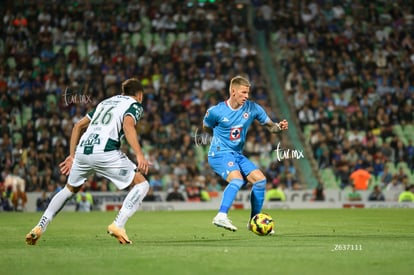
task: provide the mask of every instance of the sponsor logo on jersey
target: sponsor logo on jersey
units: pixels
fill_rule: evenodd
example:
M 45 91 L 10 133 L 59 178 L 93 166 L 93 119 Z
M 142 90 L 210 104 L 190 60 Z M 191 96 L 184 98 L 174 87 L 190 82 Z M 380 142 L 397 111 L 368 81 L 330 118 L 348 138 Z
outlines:
M 230 140 L 235 140 L 240 139 L 241 135 L 242 129 L 241 127 L 234 127 L 236 128 L 232 128 L 230 132 Z
M 92 146 L 98 144 L 100 144 L 100 141 L 99 134 L 91 133 L 86 139 L 81 141 L 80 146 Z
M 135 108 L 135 116 L 136 120 L 138 120 L 142 118 L 143 116 L 143 110 L 142 106 L 139 106 L 135 104 L 136 105 L 133 105 L 134 110 Z
M 249 115 L 249 114 L 250 113 L 247 112 L 243 113 L 243 117 L 244 119 L 248 119 Z

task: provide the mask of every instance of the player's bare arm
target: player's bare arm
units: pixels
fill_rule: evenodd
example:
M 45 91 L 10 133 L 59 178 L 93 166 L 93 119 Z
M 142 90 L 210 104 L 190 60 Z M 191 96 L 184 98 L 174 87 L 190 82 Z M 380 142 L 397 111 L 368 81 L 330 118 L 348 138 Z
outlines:
M 147 174 L 148 172 L 149 167 L 149 163 L 145 158 L 140 145 L 138 141 L 137 132 L 135 126 L 135 121 L 133 117 L 129 115 L 127 115 L 124 119 L 123 128 L 125 137 L 127 141 L 131 147 L 136 156 L 138 170 L 144 174 Z
M 272 133 L 277 133 L 288 129 L 288 121 L 285 119 L 277 123 L 271 121 L 266 124 L 267 129 Z
M 72 130 L 70 141 L 70 153 L 68 157 L 62 162 L 59 165 L 61 173 L 67 176 L 69 173 L 72 166 L 73 161 L 75 154 L 76 147 L 82 134 L 85 129 L 89 126 L 90 120 L 90 119 L 86 116 L 79 121 L 75 124 Z

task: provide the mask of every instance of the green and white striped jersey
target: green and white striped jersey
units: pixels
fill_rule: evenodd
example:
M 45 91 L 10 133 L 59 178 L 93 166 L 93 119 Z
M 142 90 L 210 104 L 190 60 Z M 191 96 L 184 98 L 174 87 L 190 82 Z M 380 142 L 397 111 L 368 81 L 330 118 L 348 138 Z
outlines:
M 142 105 L 130 96 L 117 95 L 104 100 L 98 104 L 96 108 L 87 114 L 88 118 L 91 120 L 87 129 L 80 139 L 76 152 L 81 153 L 88 154 L 105 152 L 119 149 L 121 144 L 121 140 L 124 134 L 123 129 L 123 120 L 125 116 L 129 115 L 133 117 L 135 121 L 135 125 L 143 116 L 143 109 Z

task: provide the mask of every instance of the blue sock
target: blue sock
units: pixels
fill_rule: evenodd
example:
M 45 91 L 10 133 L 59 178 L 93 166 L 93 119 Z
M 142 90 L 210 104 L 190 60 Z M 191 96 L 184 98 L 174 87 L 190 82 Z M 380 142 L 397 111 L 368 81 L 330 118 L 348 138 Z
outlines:
M 262 207 L 263 205 L 265 194 L 265 190 L 266 180 L 264 179 L 260 181 L 259 181 L 254 184 L 253 185 L 251 192 L 250 200 L 251 202 L 251 218 L 255 215 L 261 212 Z
M 234 179 L 230 181 L 230 182 L 224 190 L 221 205 L 219 211 L 219 212 L 227 214 L 229 210 L 232 205 L 237 193 L 240 189 L 244 182 L 242 179 Z

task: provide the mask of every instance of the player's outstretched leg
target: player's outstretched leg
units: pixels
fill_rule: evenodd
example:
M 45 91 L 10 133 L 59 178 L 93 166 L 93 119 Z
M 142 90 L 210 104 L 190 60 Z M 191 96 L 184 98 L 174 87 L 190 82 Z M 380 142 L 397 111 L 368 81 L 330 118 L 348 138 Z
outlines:
M 69 190 L 66 185 L 62 190 L 57 193 L 52 199 L 44 213 L 39 222 L 28 234 L 26 234 L 25 240 L 28 245 L 35 245 L 45 231 L 48 225 L 52 220 L 57 213 L 62 209 L 68 199 L 69 199 L 75 194 Z
M 222 202 L 218 214 L 214 218 L 212 223 L 217 226 L 232 231 L 237 231 L 237 227 L 233 225 L 231 221 L 227 215 L 229 210 L 232 205 L 237 193 L 245 182 L 241 179 L 236 178 L 231 180 L 223 192 Z
M 149 182 L 145 181 L 134 185 L 131 189 L 124 200 L 123 204 L 120 210 L 113 223 L 109 225 L 107 231 L 110 235 L 114 237 L 122 244 L 129 244 L 133 243 L 129 239 L 125 230 L 125 225 L 127 221 L 138 209 L 147 193 L 149 189 Z
M 265 191 L 266 179 L 263 179 L 253 184 L 251 191 L 250 201 L 251 203 L 251 212 L 250 219 L 255 215 L 261 212 L 263 205 L 265 195 Z

